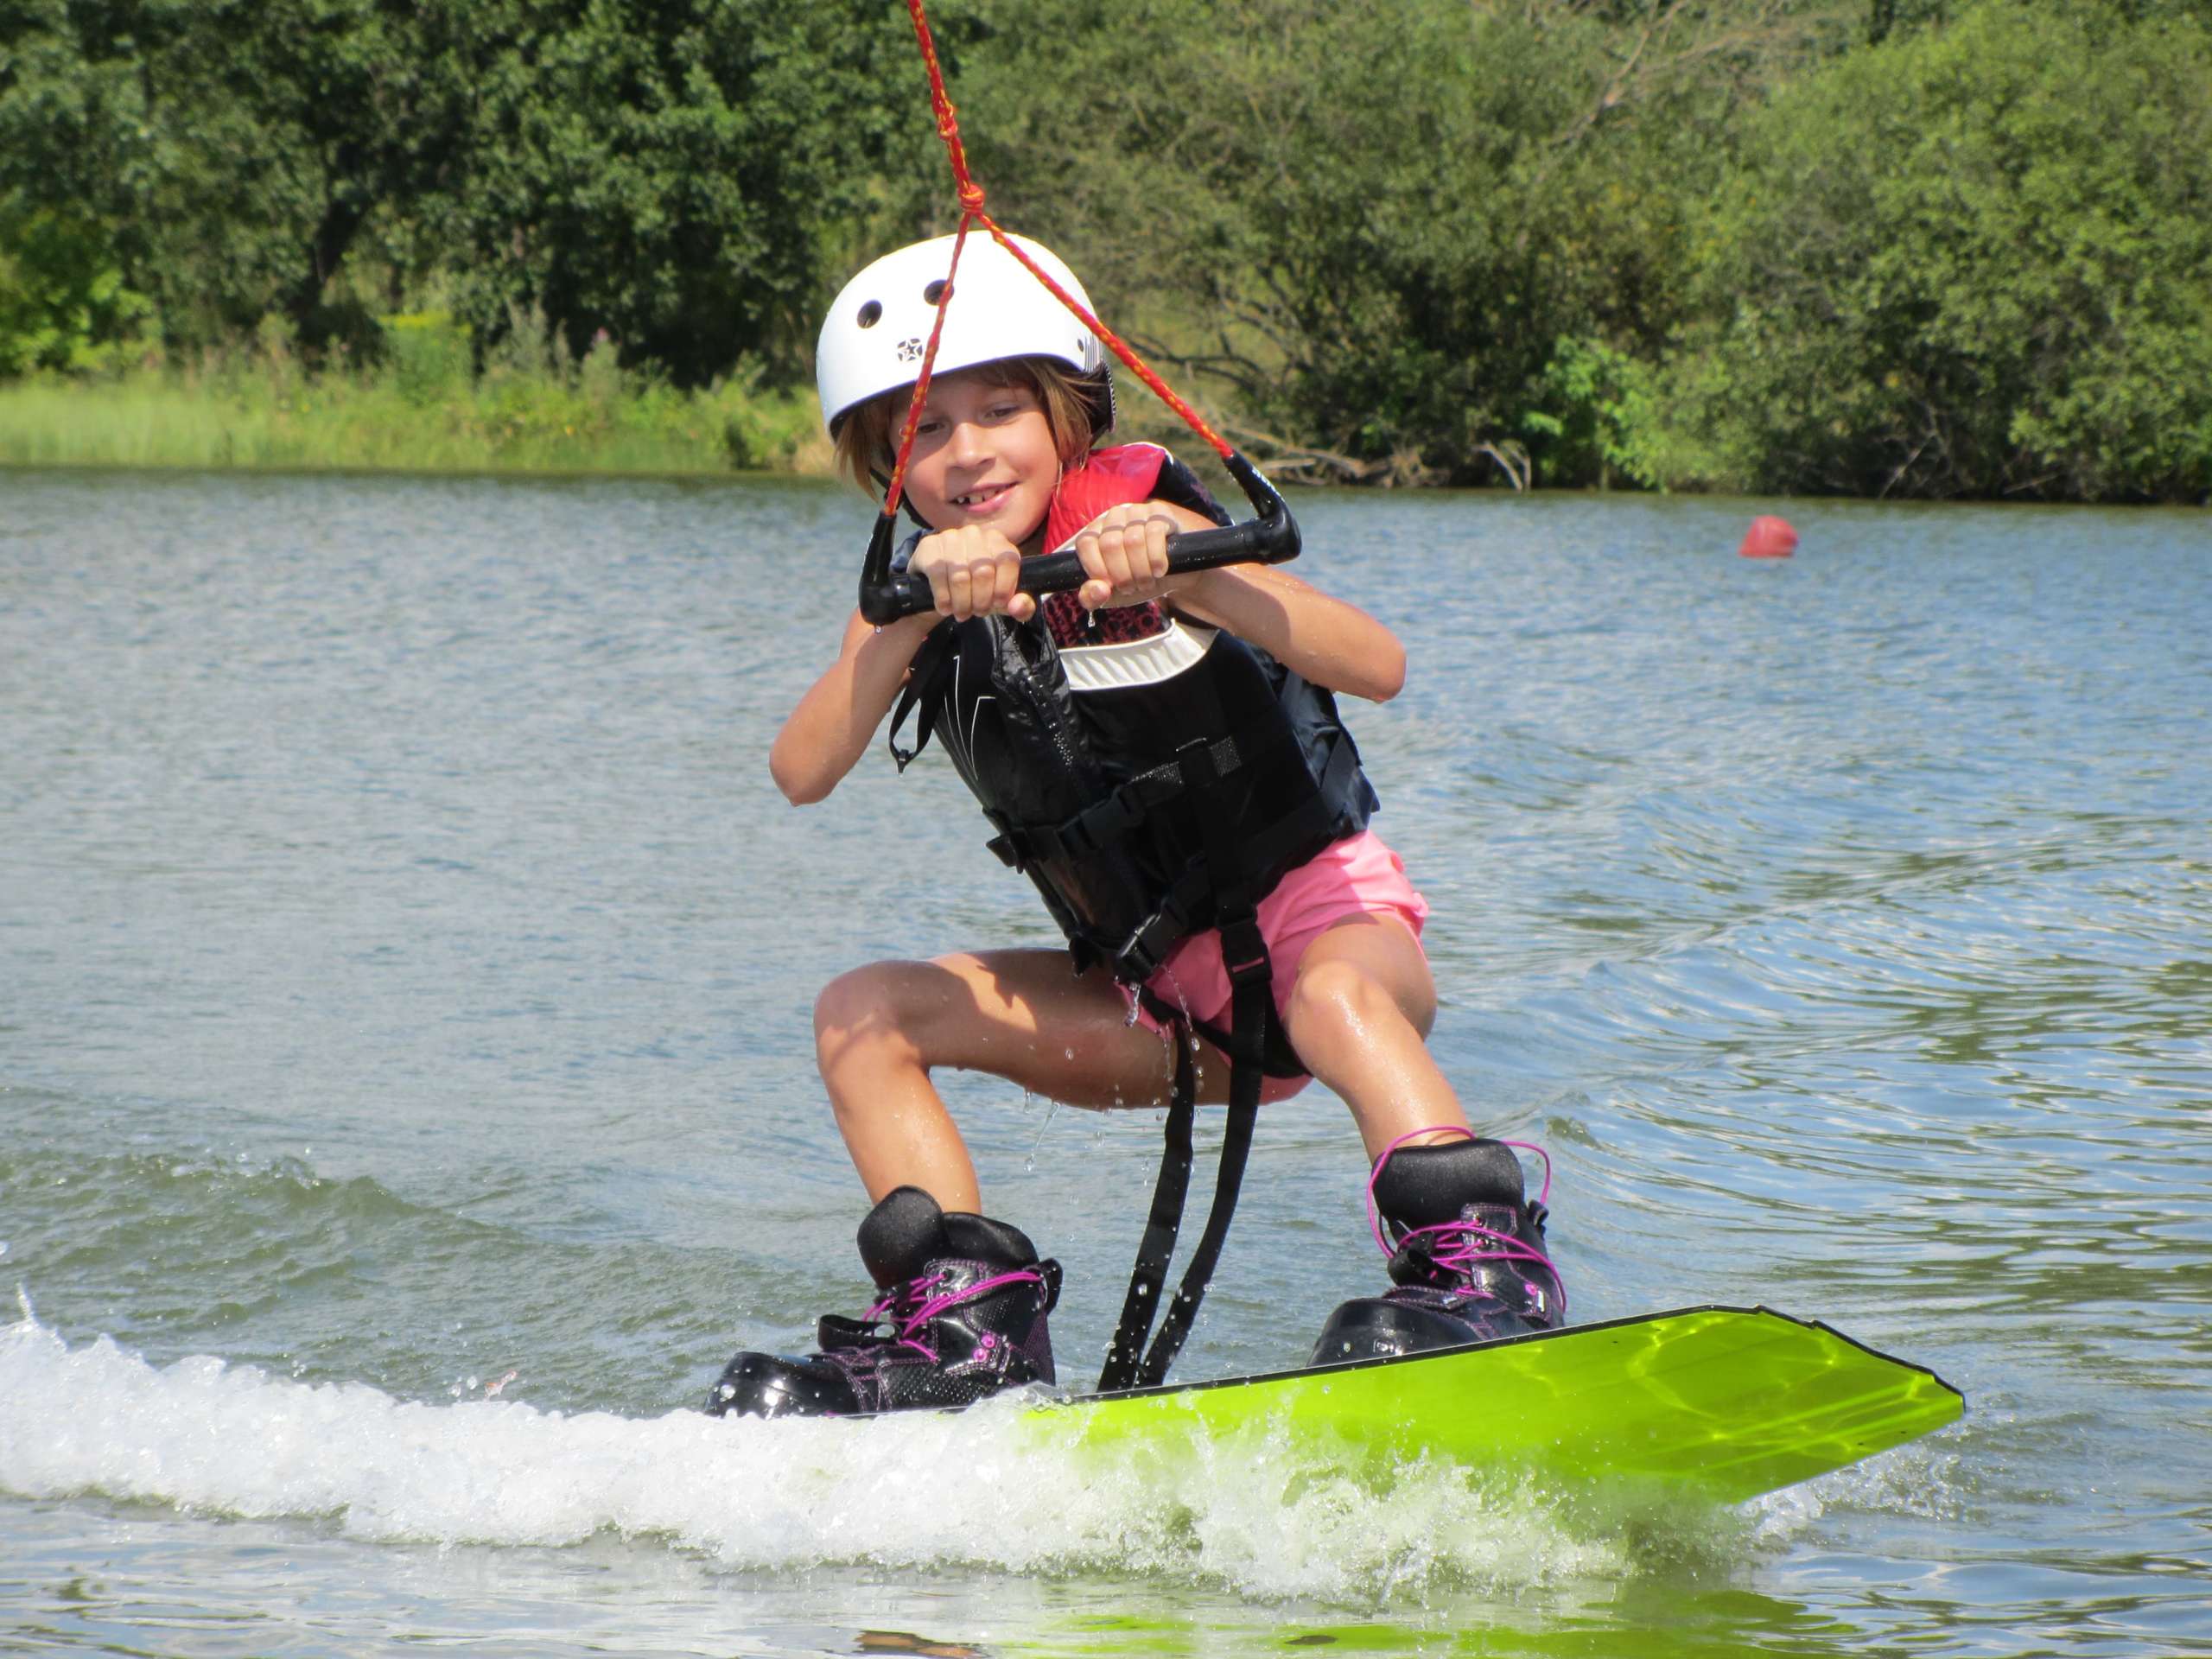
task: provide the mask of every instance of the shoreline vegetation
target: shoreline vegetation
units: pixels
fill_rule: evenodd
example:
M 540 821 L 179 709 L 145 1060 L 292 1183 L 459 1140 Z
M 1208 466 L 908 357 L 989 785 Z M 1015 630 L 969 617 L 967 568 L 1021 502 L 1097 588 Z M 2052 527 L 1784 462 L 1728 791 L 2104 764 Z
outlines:
M 252 346 L 205 353 L 189 365 L 168 365 L 156 356 L 123 370 L 76 378 L 50 372 L 0 382 L 0 466 L 726 476 L 754 471 L 830 477 L 833 457 L 810 396 L 739 376 L 690 391 L 620 365 L 611 344 L 600 342 L 578 361 L 512 350 L 476 373 L 465 330 L 437 315 L 386 319 L 389 348 L 375 364 L 308 366 L 282 328 L 266 325 Z
M 1402 0 L 1388 20 L 1323 0 L 1179 0 L 1039 15 L 1022 0 L 943 0 L 938 40 L 991 213 L 1065 256 L 1101 311 L 1230 437 L 1281 481 L 2189 505 L 2212 495 L 2212 0 Z M 160 8 L 41 3 L 0 12 L 0 463 L 702 473 L 828 471 L 811 397 L 811 347 L 823 308 L 864 259 L 957 221 L 908 29 L 877 0 L 670 0 L 651 8 L 550 8 L 524 0 L 174 0 Z M 1124 385 L 1131 433 L 1179 433 L 1138 388 Z M 1046 88 L 1143 89 L 1090 98 L 1077 121 Z

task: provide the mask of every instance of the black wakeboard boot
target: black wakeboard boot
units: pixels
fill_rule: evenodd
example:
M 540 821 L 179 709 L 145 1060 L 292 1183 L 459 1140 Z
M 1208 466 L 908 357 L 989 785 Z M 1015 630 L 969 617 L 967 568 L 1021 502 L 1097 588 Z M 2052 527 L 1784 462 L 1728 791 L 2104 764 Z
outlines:
M 1528 1199 L 1519 1160 L 1506 1144 L 1492 1140 L 1399 1148 L 1387 1154 L 1370 1192 L 1379 1242 L 1386 1238 L 1393 1288 L 1376 1297 L 1355 1299 L 1339 1306 L 1328 1319 L 1313 1355 L 1312 1364 L 1402 1355 L 1554 1328 L 1564 1323 L 1565 1299 L 1558 1272 L 1543 1250 L 1545 1208 Z
M 1058 1300 L 1061 1269 L 1056 1262 L 1039 1260 L 1029 1238 L 1012 1226 L 974 1214 L 944 1212 L 929 1193 L 904 1185 L 880 1200 L 861 1225 L 858 1243 L 863 1262 L 883 1295 L 861 1320 L 826 1315 L 817 1325 L 821 1352 L 801 1357 L 741 1351 L 728 1365 L 704 1405 L 710 1415 L 849 1415 L 915 1408 L 957 1408 L 1012 1387 L 1056 1380 L 1046 1317 Z

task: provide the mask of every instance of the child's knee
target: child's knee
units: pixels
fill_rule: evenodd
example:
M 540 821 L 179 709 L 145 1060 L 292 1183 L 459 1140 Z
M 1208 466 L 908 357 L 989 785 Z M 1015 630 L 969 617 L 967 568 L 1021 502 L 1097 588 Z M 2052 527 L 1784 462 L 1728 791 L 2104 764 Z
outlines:
M 1328 960 L 1311 963 L 1300 971 L 1285 1005 L 1286 1021 L 1294 1044 L 1347 1038 L 1375 1031 L 1378 1021 L 1399 1020 L 1406 1015 L 1387 988 L 1357 963 Z
M 899 1031 L 900 1000 L 898 971 L 903 963 L 877 963 L 849 971 L 834 979 L 817 994 L 814 1012 L 814 1028 L 818 1053 L 827 1061 L 833 1050 L 841 1050 L 856 1039 L 888 1036 Z

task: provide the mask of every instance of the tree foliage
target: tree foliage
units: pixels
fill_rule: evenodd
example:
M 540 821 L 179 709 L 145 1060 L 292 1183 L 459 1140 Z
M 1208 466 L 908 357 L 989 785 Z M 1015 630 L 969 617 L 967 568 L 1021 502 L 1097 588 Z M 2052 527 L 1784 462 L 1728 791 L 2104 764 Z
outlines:
M 419 197 L 451 159 L 453 133 L 468 98 L 467 67 L 450 54 L 440 10 L 378 0 L 19 0 L 0 13 L 0 200 L 26 217 L 43 209 L 103 228 L 111 260 L 130 288 L 149 296 L 170 340 L 188 346 L 251 328 L 275 311 L 312 330 L 330 281 L 380 207 Z
M 800 320 L 823 276 L 824 243 L 842 248 L 867 213 L 887 147 L 926 141 L 926 111 L 880 93 L 893 54 L 912 50 L 864 0 L 11 0 L 0 9 L 0 211 L 66 213 L 104 233 L 108 264 L 151 301 L 170 343 L 188 346 L 245 332 L 271 312 L 288 316 L 310 345 L 350 327 L 332 284 L 350 258 L 391 288 L 441 272 L 459 291 L 481 339 L 493 340 L 518 315 L 543 313 L 579 353 L 604 329 L 631 355 L 690 381 L 725 372 L 748 352 L 802 357 Z
M 1064 36 L 1022 35 L 1010 8 L 976 8 L 995 29 L 964 97 L 985 112 L 976 157 L 1022 222 L 1065 234 L 1082 269 L 1103 272 L 1108 290 L 1173 315 L 1154 334 L 1179 361 L 1223 376 L 1250 423 L 1327 453 L 1340 474 L 1387 480 L 1480 480 L 1525 449 L 1551 389 L 1554 343 L 1567 336 L 1654 353 L 1678 313 L 1677 248 L 1686 200 L 1717 177 L 1731 120 L 1777 67 L 1837 47 L 1845 33 L 1837 7 L 1763 0 L 1728 7 L 1642 3 L 1477 7 L 1407 0 L 1378 28 L 1373 14 L 1317 0 L 1154 1 L 1077 10 Z M 1098 89 L 1074 112 L 1034 89 L 1078 85 Z M 1589 461 L 1557 482 L 1592 480 L 1597 463 Z
M 1686 349 L 1675 371 L 1675 421 L 1710 445 L 1704 471 L 1716 480 L 1758 487 L 1924 495 L 2200 499 L 2212 487 L 2212 33 L 2184 16 L 2132 28 L 2114 8 L 2092 3 L 1996 3 L 1969 8 L 1956 22 L 1844 59 L 1777 97 L 1751 127 L 1742 157 L 1702 226 Z
M 130 344 L 152 312 L 147 298 L 127 287 L 112 259 L 100 226 L 49 208 L 0 214 L 0 377 L 36 369 L 78 371 L 103 368 Z
M 1380 11 L 1313 0 L 938 0 L 931 12 L 972 156 L 996 215 L 1070 256 L 1108 316 L 1197 387 L 1223 423 L 1286 470 L 1340 479 L 2197 499 L 2211 490 L 2212 0 L 1402 0 Z M 0 0 L 0 372 L 92 370 L 153 341 L 175 354 L 281 324 L 309 353 L 399 349 L 378 313 L 454 312 L 480 365 L 512 353 L 572 365 L 611 351 L 627 370 L 696 386 L 736 372 L 802 385 L 820 307 L 860 261 L 957 217 L 904 15 L 882 0 Z
M 791 372 L 804 366 L 830 250 L 843 257 L 855 226 L 869 222 L 887 152 L 931 143 L 925 103 L 883 95 L 896 70 L 912 77 L 911 37 L 901 39 L 879 5 L 767 0 L 554 0 L 522 8 L 506 29 L 490 31 L 474 10 L 469 54 L 480 66 L 461 145 L 470 163 L 438 190 L 432 214 L 458 259 L 466 307 L 483 330 L 496 332 L 513 308 L 540 307 L 579 351 L 601 329 L 622 342 L 627 356 L 659 364 L 686 382 L 727 372 L 743 355 L 764 354 Z

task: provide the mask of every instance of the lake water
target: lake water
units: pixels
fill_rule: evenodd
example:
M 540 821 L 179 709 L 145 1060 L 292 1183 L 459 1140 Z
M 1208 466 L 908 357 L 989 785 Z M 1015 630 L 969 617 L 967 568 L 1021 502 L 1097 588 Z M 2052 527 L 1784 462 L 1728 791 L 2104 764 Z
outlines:
M 1411 647 L 1405 695 L 1351 713 L 1395 844 L 1433 904 L 1440 1054 L 1481 1128 L 1545 1143 L 1558 1164 L 1551 1239 L 1582 1319 L 1707 1302 L 1772 1304 L 1937 1370 L 1968 1397 L 1962 1424 L 1867 1464 L 1732 1510 L 1655 1514 L 1430 1469 L 1379 1492 L 1272 1456 L 1091 1482 L 1017 1453 L 1003 1411 L 858 1424 L 713 1422 L 689 1410 L 734 1348 L 803 1342 L 816 1315 L 865 1300 L 851 1233 L 863 1206 L 813 1074 L 809 1008 L 821 982 L 865 959 L 1052 937 L 939 756 L 900 779 L 879 750 L 822 807 L 791 810 L 767 779 L 766 742 L 837 638 L 868 510 L 826 486 L 0 474 L 0 1284 L 13 1307 L 0 1322 L 0 1649 L 164 1654 L 1266 1653 L 2212 1653 L 2212 522 L 2204 514 L 1794 503 L 1795 560 L 1733 556 L 1756 503 L 1439 494 L 1301 494 L 1308 576 L 1382 614 Z M 1318 1089 L 1265 1114 L 1236 1230 L 1181 1377 L 1294 1363 L 1334 1302 L 1381 1287 L 1349 1116 Z M 1067 1265 L 1055 1340 L 1071 1376 L 1088 1375 L 1117 1308 L 1156 1158 L 1157 1114 L 1054 1111 L 991 1079 L 950 1082 L 990 1205 Z

